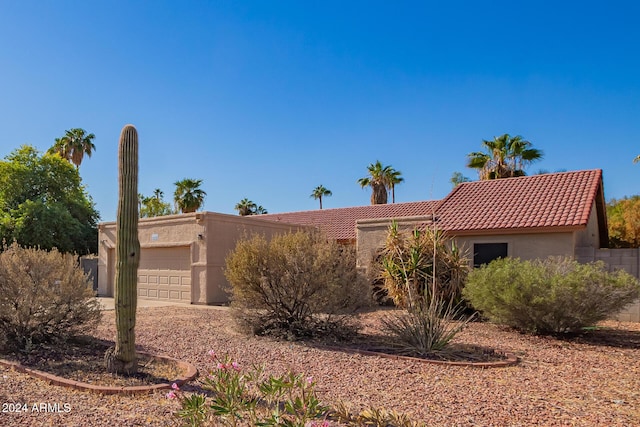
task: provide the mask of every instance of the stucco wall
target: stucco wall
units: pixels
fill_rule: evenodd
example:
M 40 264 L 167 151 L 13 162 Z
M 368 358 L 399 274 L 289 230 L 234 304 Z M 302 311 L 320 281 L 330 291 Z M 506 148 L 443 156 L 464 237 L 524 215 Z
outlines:
M 567 231 L 558 233 L 501 234 L 452 236 L 460 248 L 467 251 L 467 256 L 472 264 L 473 256 L 473 248 L 475 243 L 507 243 L 508 256 L 526 259 L 546 258 L 550 256 L 574 256 L 574 232 Z M 381 247 L 386 237 L 391 220 L 383 219 L 357 221 L 356 230 L 358 256 L 357 260 L 359 269 L 368 272 L 370 264 L 376 253 Z M 397 220 L 399 227 L 405 230 L 411 230 L 415 225 L 429 223 L 430 217 L 408 217 Z
M 292 225 L 230 215 L 208 212 L 195 213 L 140 219 L 138 228 L 142 259 L 145 255 L 145 249 L 156 248 L 173 248 L 177 250 L 188 248 L 190 255 L 190 269 L 191 303 L 200 304 L 223 304 L 228 302 L 228 296 L 223 290 L 227 285 L 223 272 L 225 258 L 242 236 L 260 233 L 269 238 L 275 234 L 301 228 Z M 115 269 L 115 256 L 116 226 L 115 222 L 99 224 L 98 285 L 98 294 L 102 296 L 113 296 Z
M 569 232 L 562 233 L 546 233 L 512 234 L 494 235 L 484 236 L 480 235 L 476 236 L 454 236 L 455 240 L 460 248 L 468 249 L 468 256 L 472 261 L 474 244 L 487 243 L 507 243 L 507 255 L 510 257 L 529 260 L 541 258 L 542 259 L 552 256 L 573 256 L 574 250 L 573 242 L 574 238 L 573 233 Z
M 592 205 L 590 214 L 586 229 L 575 231 L 575 247 L 585 247 L 600 248 L 600 242 L 598 225 L 597 212 L 595 202 Z

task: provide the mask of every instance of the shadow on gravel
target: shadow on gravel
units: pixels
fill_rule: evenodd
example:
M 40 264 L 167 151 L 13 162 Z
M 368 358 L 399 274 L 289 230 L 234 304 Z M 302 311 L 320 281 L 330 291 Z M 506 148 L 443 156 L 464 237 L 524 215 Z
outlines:
M 608 328 L 597 328 L 597 329 L 586 331 L 584 333 L 570 337 L 565 337 L 568 341 L 599 346 L 605 346 L 629 349 L 640 349 L 640 331 L 632 331 L 620 329 Z

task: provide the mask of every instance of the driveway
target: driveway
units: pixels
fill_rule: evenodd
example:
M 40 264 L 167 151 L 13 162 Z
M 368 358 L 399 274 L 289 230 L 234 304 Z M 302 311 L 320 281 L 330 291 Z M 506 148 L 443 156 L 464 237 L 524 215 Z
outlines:
M 211 309 L 226 310 L 229 308 L 225 306 L 204 305 L 194 304 L 188 304 L 171 301 L 153 300 L 137 298 L 137 308 L 162 307 L 168 306 L 191 307 L 201 309 Z M 103 311 L 115 310 L 115 301 L 113 297 L 97 297 Z

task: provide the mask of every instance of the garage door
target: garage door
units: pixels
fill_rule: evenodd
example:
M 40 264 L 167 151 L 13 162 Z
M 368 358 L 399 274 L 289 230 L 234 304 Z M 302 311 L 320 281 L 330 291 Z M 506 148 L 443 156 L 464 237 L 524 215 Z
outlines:
M 138 271 L 138 294 L 139 298 L 179 301 L 187 303 L 191 303 L 191 274 L 190 247 L 168 247 L 166 248 L 143 248 L 141 252 L 140 263 Z

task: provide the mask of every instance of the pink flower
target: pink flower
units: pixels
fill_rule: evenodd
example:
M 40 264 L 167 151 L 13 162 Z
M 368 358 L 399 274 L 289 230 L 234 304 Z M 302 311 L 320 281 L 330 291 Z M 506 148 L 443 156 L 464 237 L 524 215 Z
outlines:
M 214 359 L 216 358 L 216 354 L 214 350 L 212 349 L 210 350 L 209 350 L 207 354 L 212 358 Z
M 218 370 L 219 369 L 224 369 L 227 367 L 222 363 L 218 362 L 216 366 Z
M 171 386 L 172 389 L 175 390 L 180 390 L 179 385 L 178 387 L 177 383 L 174 382 Z
M 306 378 L 306 381 L 308 385 L 312 385 L 313 383 L 313 378 L 314 377 L 310 376 Z
M 171 399 L 176 399 L 177 397 L 176 393 L 173 391 L 171 391 L 166 394 L 166 398 Z
M 240 368 L 238 363 L 234 361 L 234 362 L 231 363 L 231 366 L 234 370 L 239 371 L 240 371 Z

